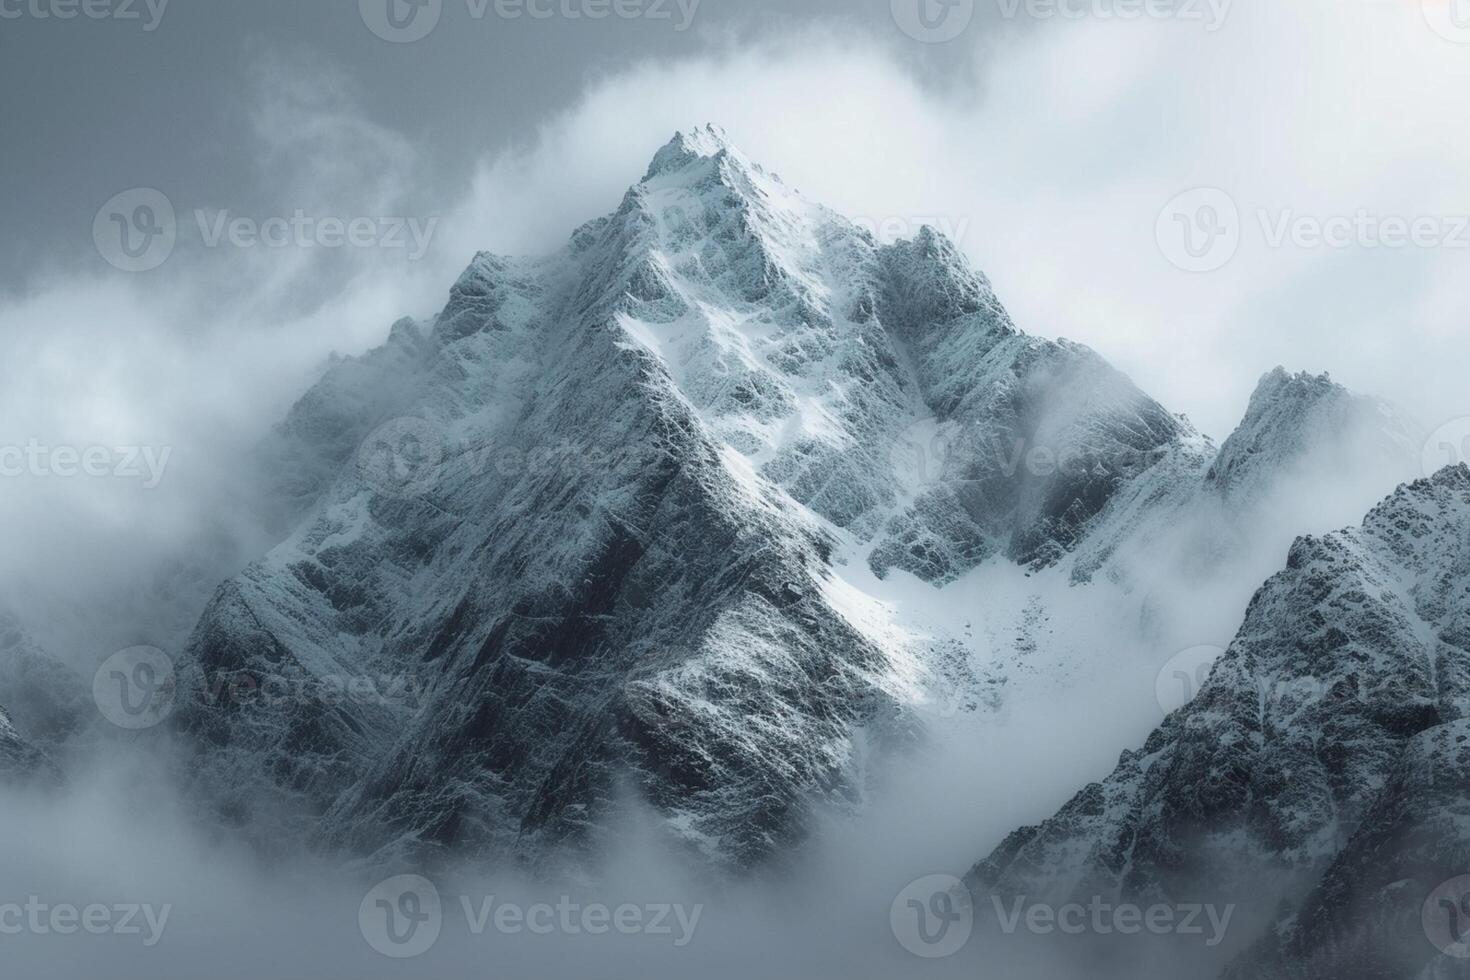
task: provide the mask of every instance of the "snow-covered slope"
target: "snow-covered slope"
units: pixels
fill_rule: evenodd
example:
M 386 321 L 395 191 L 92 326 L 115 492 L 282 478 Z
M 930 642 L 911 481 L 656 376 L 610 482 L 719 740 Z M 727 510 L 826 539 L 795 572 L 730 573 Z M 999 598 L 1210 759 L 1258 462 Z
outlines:
M 1470 468 L 1460 466 L 1400 488 L 1354 529 L 1296 541 L 1285 568 L 1259 590 L 1234 641 L 1194 700 L 1171 716 L 1103 782 L 1087 787 L 1048 821 L 1016 832 L 971 874 L 984 891 L 1063 900 L 1096 894 L 1115 900 L 1240 902 L 1279 922 L 1279 939 L 1267 941 L 1237 975 L 1256 977 L 1414 976 L 1437 955 L 1420 930 L 1417 911 L 1436 885 L 1462 872 L 1470 841 L 1461 757 L 1470 689 Z
M 670 835 L 717 861 L 748 864 L 800 837 L 813 800 L 845 805 L 860 798 L 868 753 L 914 733 L 913 711 L 946 682 L 967 707 L 1004 686 L 1010 650 L 992 661 L 958 614 L 931 615 L 993 567 L 1013 563 L 1068 581 L 1086 580 L 1068 562 L 1105 566 L 1138 522 L 1156 524 L 1156 501 L 1201 494 L 1214 447 L 1084 346 L 1026 336 L 1012 324 L 986 280 L 937 232 L 888 245 L 793 190 L 708 128 L 674 137 L 612 214 L 585 224 L 557 254 L 538 258 L 475 257 L 432 322 L 400 321 L 381 349 L 337 363 L 297 404 L 260 455 L 282 544 L 219 589 L 181 657 L 178 723 L 196 750 L 189 772 L 198 793 L 263 840 L 300 838 L 380 857 L 447 846 L 535 860 L 561 844 L 593 842 L 625 806 L 650 807 Z M 1016 608 L 996 611 L 990 631 L 1044 643 L 1048 611 L 1018 592 Z M 272 680 L 277 696 L 244 696 Z
M 1073 577 L 1081 582 L 1102 571 L 1111 576 L 1147 580 L 1146 567 L 1165 565 L 1171 575 L 1185 569 L 1207 577 L 1238 556 L 1283 551 L 1301 532 L 1323 533 L 1354 520 L 1398 483 L 1418 476 L 1425 433 L 1380 400 L 1354 394 L 1325 375 L 1291 374 L 1278 367 L 1261 378 L 1241 423 L 1217 451 L 1205 439 L 1184 443 L 1144 478 L 1132 482 L 1095 521 L 1071 563 Z

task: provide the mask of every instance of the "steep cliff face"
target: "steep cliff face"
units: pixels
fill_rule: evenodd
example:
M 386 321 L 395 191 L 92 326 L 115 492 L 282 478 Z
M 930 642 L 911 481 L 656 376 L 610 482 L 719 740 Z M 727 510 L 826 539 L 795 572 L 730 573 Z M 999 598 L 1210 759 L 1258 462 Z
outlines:
M 540 259 L 476 255 L 431 323 L 400 322 L 379 350 L 337 362 L 294 408 L 258 456 L 282 543 L 218 590 L 180 658 L 177 724 L 194 750 L 189 779 L 218 812 L 264 841 L 302 839 L 378 858 L 450 848 L 536 860 L 564 845 L 594 844 L 625 806 L 651 809 L 670 836 L 717 862 L 748 866 L 803 835 L 813 801 L 844 806 L 860 798 L 868 752 L 914 733 L 913 709 L 949 676 L 1004 689 L 1005 650 L 980 672 L 967 625 L 922 622 L 925 604 L 894 600 L 912 577 L 941 591 L 989 561 L 1084 582 L 1130 545 L 1210 493 L 1214 446 L 1084 346 L 1023 335 L 954 245 L 927 228 L 910 241 L 884 244 L 749 161 L 713 128 L 675 136 L 613 213 L 580 227 L 562 250 Z M 1273 467 L 1246 460 L 1216 482 L 1266 487 Z M 1013 618 L 1029 636 L 1051 611 L 1022 595 Z M 982 704 L 985 692 L 963 689 L 954 703 Z
M 60 781 L 60 772 L 45 754 L 19 734 L 5 710 L 0 707 L 0 783 L 11 785 L 54 784 Z
M 47 752 L 57 752 L 96 720 L 96 709 L 83 679 L 43 649 L 11 613 L 0 609 L 0 701 L 17 736 Z
M 1470 839 L 1460 766 L 1470 685 L 1470 472 L 1462 465 L 1400 488 L 1354 529 L 1298 540 L 1284 569 L 1257 592 L 1238 634 L 1193 701 L 1172 715 L 1102 783 L 1089 786 L 1044 824 L 1017 831 L 971 874 L 984 891 L 1069 898 L 1097 894 L 1139 900 L 1246 902 L 1258 911 L 1279 909 L 1277 929 L 1235 976 L 1413 976 L 1437 962 L 1416 917 L 1412 931 L 1405 925 L 1436 885 L 1460 873 Z M 1366 936 L 1385 937 L 1366 960 Z
M 1074 580 L 1086 581 L 1098 574 L 1147 582 L 1147 568 L 1162 566 L 1206 579 L 1240 557 L 1285 549 L 1296 536 L 1308 530 L 1325 532 L 1352 521 L 1400 482 L 1420 476 L 1424 432 L 1381 400 L 1355 394 L 1325 375 L 1291 374 L 1278 367 L 1261 378 L 1240 424 L 1217 450 L 1206 439 L 1187 440 L 1169 450 L 1163 462 L 1115 496 L 1093 524 L 1070 562 Z
M 614 213 L 580 228 L 561 252 L 541 260 L 477 256 L 432 324 L 399 323 L 384 349 L 338 364 L 295 408 L 262 454 L 289 539 L 218 591 L 182 658 L 180 724 L 197 746 L 196 785 L 224 813 L 245 824 L 277 824 L 362 853 L 462 846 L 529 857 L 596 833 L 624 798 L 651 804 L 676 836 L 719 861 L 751 862 L 800 835 L 809 801 L 855 799 L 868 742 L 907 737 L 906 706 L 924 669 L 887 607 L 850 585 L 832 564 L 839 545 L 881 573 L 899 567 L 941 584 L 996 554 L 1043 565 L 1063 555 L 1121 485 L 1189 431 L 1087 349 L 1020 335 L 983 279 L 935 232 L 886 247 L 839 215 L 806 200 L 707 129 L 674 138 Z M 914 432 L 961 432 L 934 466 L 913 473 Z M 1011 464 L 1018 444 L 1078 455 L 1078 465 L 1047 470 Z M 275 676 L 283 696 L 241 696 Z M 367 697 L 327 697 L 353 680 Z

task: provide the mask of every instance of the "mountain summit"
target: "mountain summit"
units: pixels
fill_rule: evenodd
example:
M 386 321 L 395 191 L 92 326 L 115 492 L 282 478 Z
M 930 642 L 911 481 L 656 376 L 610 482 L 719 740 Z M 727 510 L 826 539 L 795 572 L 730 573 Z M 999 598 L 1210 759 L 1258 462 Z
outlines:
M 261 452 L 284 540 L 216 593 L 181 657 L 179 725 L 195 748 L 190 776 L 200 797 L 263 840 L 302 838 L 378 859 L 451 848 L 536 862 L 561 848 L 593 848 L 619 813 L 652 811 L 668 836 L 716 863 L 747 867 L 802 837 L 814 805 L 849 806 L 861 798 L 867 754 L 909 740 L 931 668 L 923 635 L 900 622 L 872 584 L 902 574 L 940 587 L 992 559 L 1048 569 L 1080 547 L 1104 513 L 1181 456 L 1203 460 L 1200 436 L 1085 346 L 1024 335 L 955 245 L 928 227 L 910 240 L 886 244 L 752 163 L 708 127 L 671 140 L 613 213 L 583 225 L 556 254 L 531 259 L 476 255 L 431 323 L 398 323 L 381 349 L 337 363 L 296 405 Z M 293 696 L 239 698 L 237 681 L 285 676 Z

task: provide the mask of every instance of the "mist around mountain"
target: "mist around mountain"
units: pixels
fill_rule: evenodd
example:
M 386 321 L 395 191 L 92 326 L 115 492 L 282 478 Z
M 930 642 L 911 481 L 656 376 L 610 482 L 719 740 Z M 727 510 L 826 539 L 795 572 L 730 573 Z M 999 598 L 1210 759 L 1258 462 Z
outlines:
M 451 920 L 460 895 L 701 906 L 704 942 L 676 946 L 644 933 L 606 955 L 613 968 L 719 969 L 740 977 L 796 966 L 880 977 L 931 966 L 934 975 L 1090 975 L 1375 976 L 1444 966 L 1404 924 L 1463 856 L 1464 793 L 1440 773 L 1459 764 L 1468 470 L 1450 469 L 1418 483 L 1423 432 L 1390 406 L 1311 373 L 1267 372 L 1235 431 L 1217 445 L 1086 346 L 1025 333 L 955 244 L 930 227 L 891 243 L 803 196 L 708 127 L 676 135 L 612 212 L 583 225 L 547 257 L 475 256 L 431 321 L 399 320 L 377 350 L 333 362 L 255 450 L 239 505 L 254 529 L 180 554 L 50 636 L 85 648 L 48 650 L 16 608 L 0 629 L 0 776 L 16 795 L 12 832 L 87 838 L 77 856 L 50 844 L 10 869 L 18 882 L 121 845 L 131 879 L 190 899 L 195 942 L 234 948 L 239 974 L 306 961 L 319 908 L 341 909 L 353 952 L 329 968 L 398 976 L 355 935 L 354 909 L 376 882 L 405 873 L 440 881 Z M 1031 908 L 1103 902 L 1146 908 L 1197 906 L 1206 941 L 1178 929 L 1158 944 L 1090 927 L 1075 944 L 1026 926 Z M 517 941 L 495 951 L 527 976 L 602 968 L 580 945 Z M 981 936 L 930 963 L 929 916 L 943 928 L 960 907 Z M 1217 654 L 1190 662 L 1188 703 L 1169 714 L 1159 693 L 1180 654 L 1209 647 Z M 479 963 L 482 935 L 450 934 L 421 964 Z M 173 847 L 224 856 L 194 876 L 149 867 Z M 937 873 L 960 885 L 949 905 L 937 891 L 903 905 L 909 884 Z M 250 927 L 281 938 L 279 951 L 241 944 Z M 156 639 L 135 635 L 156 608 Z M 225 930 L 229 902 L 250 909 Z

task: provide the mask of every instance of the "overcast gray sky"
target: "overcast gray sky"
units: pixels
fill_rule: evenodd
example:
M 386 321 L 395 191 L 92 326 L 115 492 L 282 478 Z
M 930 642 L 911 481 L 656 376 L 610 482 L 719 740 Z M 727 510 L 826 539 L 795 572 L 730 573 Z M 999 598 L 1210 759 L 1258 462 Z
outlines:
M 79 261 L 79 248 L 89 248 L 92 217 L 99 205 L 117 191 L 136 186 L 158 187 L 173 197 L 247 209 L 270 203 L 271 183 L 251 130 L 253 77 L 263 56 L 340 70 L 364 117 L 429 149 L 424 198 L 455 196 L 480 157 L 534 137 L 538 125 L 570 105 L 597 79 L 644 60 L 691 57 L 739 38 L 769 37 L 813 21 L 866 26 L 875 38 L 897 34 L 887 0 L 692 0 L 692 18 L 666 0 L 667 17 L 572 19 L 559 14 L 567 0 L 541 0 L 555 17 L 496 17 L 494 2 L 478 20 L 468 0 L 448 0 L 432 33 L 416 43 L 389 43 L 370 32 L 355 0 L 166 0 L 156 19 L 144 0 L 101 0 L 122 16 L 60 19 L 51 12 L 53 0 L 3 0 L 0 21 L 0 119 L 5 137 L 0 163 L 8 204 L 0 236 L 0 288 L 20 289 L 37 271 Z M 963 42 L 937 46 L 911 44 L 908 61 L 930 78 L 953 78 L 967 61 Z
M 80 554 L 129 557 L 218 514 L 217 489 L 237 480 L 242 451 L 300 394 L 332 352 L 357 353 L 382 341 L 399 315 L 431 316 L 476 249 L 511 253 L 552 249 L 582 222 L 611 210 L 674 129 L 718 121 L 747 153 L 801 190 L 892 237 L 936 223 L 986 271 L 1023 330 L 1092 344 L 1154 396 L 1219 440 L 1231 431 L 1259 377 L 1274 366 L 1331 373 L 1354 389 L 1395 400 L 1429 429 L 1470 416 L 1470 230 L 1470 13 L 1458 20 L 1444 0 L 994 0 L 701 0 L 685 30 L 677 0 L 533 0 L 552 17 L 473 15 L 479 0 L 392 0 L 406 32 L 438 18 L 421 40 L 389 41 L 388 0 L 171 0 L 156 23 L 144 0 L 81 1 L 0 0 L 0 427 L 0 443 L 171 446 L 170 480 L 148 493 L 84 482 L 2 481 L 0 508 L 70 576 Z M 424 233 L 421 249 L 206 242 L 222 213 L 260 225 L 294 216 L 413 220 Z M 126 272 L 111 222 L 147 218 L 123 192 L 158 191 L 176 213 L 177 243 L 154 268 Z M 0 554 L 0 570 L 42 574 L 42 559 L 22 546 Z M 644 17 L 567 17 L 618 3 Z

